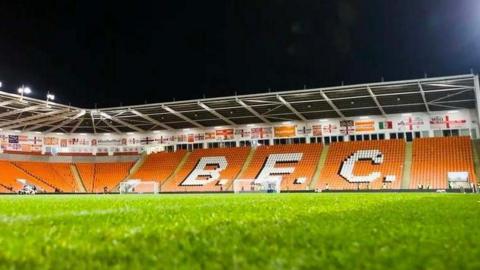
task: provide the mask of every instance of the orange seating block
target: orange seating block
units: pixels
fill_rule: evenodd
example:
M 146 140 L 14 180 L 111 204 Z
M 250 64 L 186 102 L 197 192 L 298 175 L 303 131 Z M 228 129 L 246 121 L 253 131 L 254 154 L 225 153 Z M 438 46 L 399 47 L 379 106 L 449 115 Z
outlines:
M 180 150 L 176 152 L 168 152 L 154 153 L 147 156 L 144 162 L 137 172 L 133 175 L 132 179 L 140 179 L 144 181 L 156 181 L 162 183 L 173 173 L 181 161 L 186 152 L 185 150 Z
M 190 155 L 185 163 L 178 173 L 168 182 L 161 186 L 161 191 L 221 191 L 222 186 L 218 184 L 219 180 L 202 186 L 183 186 L 182 183 L 194 169 L 201 158 L 205 157 L 224 156 L 229 164 L 226 169 L 220 172 L 220 179 L 228 180 L 225 186 L 229 186 L 239 173 L 247 157 L 250 150 L 250 147 L 241 147 L 237 148 L 223 148 L 201 149 L 194 150 Z
M 281 187 L 282 190 L 305 190 L 306 188 L 312 180 L 313 176 L 318 165 L 322 149 L 322 144 L 296 144 L 292 145 L 283 145 L 261 146 L 256 149 L 253 157 L 246 171 L 238 179 L 255 179 L 262 169 L 265 162 L 270 154 L 295 153 L 303 153 L 302 158 L 299 162 L 289 163 L 277 163 L 275 167 L 295 167 L 293 174 L 283 175 Z M 295 184 L 295 179 L 305 177 L 306 181 L 302 184 Z
M 471 142 L 470 137 L 440 137 L 438 138 L 423 138 L 414 140 L 413 145 L 413 153 L 411 175 L 411 179 L 409 188 L 416 189 L 420 184 L 425 188 L 429 187 L 432 189 L 446 189 L 448 186 L 448 172 L 468 172 L 470 181 L 476 183 Z
M 8 161 L 0 161 L 0 183 L 4 188 L 13 192 L 17 192 L 22 188 L 22 184 L 20 184 L 16 179 L 24 179 L 30 183 L 38 187 L 38 188 L 47 192 L 53 192 L 55 188 L 39 180 L 34 177 L 13 164 L 12 162 Z
M 373 189 L 379 189 L 383 188 L 385 183 L 386 187 L 392 189 L 399 189 L 401 186 L 403 167 L 405 156 L 405 140 L 380 140 L 378 141 L 367 141 L 341 142 L 335 143 L 330 146 L 326 161 L 319 180 L 317 183 L 317 188 L 325 189 L 327 187 L 332 190 L 345 190 L 364 189 L 368 188 Z M 351 183 L 340 175 L 340 170 L 344 161 L 355 152 L 361 150 L 380 150 L 384 157 L 383 163 L 379 164 L 373 164 L 371 160 L 361 160 L 356 162 L 353 171 L 354 175 L 367 175 L 373 172 L 380 172 L 382 176 L 370 183 Z M 386 175 L 395 175 L 395 181 L 388 183 L 383 181 Z
M 76 165 L 85 186 L 87 192 L 103 192 L 105 187 L 106 187 L 109 192 L 113 190 L 121 181 L 125 179 L 129 173 L 130 168 L 135 164 L 131 162 L 119 162 L 117 163 L 77 163 Z
M 76 190 L 75 181 L 72 175 L 70 169 L 70 163 L 58 163 L 36 162 L 13 162 L 13 163 L 38 179 L 49 184 L 52 187 L 57 189 L 62 192 L 75 192 Z

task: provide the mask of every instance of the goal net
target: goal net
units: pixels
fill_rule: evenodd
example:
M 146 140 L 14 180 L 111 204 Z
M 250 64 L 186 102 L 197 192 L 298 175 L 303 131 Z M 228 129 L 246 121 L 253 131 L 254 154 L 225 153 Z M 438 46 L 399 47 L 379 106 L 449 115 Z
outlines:
M 152 181 L 130 180 L 123 182 L 120 183 L 120 187 L 119 190 L 121 194 L 158 194 L 159 192 L 159 186 L 158 182 Z
M 234 181 L 233 186 L 234 193 L 280 193 L 281 181 L 281 177 L 273 177 L 266 179 L 238 179 Z

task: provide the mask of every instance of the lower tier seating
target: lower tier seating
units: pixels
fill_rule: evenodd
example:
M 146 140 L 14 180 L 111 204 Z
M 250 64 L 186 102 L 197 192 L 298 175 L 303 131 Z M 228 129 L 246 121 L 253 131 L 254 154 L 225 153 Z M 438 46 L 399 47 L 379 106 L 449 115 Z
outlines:
M 231 184 L 240 171 L 248 155 L 250 148 L 246 147 L 238 148 L 224 148 L 202 149 L 194 150 L 190 155 L 183 166 L 173 178 L 160 187 L 162 191 L 220 191 Z
M 258 147 L 246 171 L 238 178 L 243 179 L 252 179 L 263 178 L 277 175 L 282 177 L 281 190 L 305 190 L 311 181 L 318 165 L 322 149 L 322 144 L 296 144 L 294 145 L 284 145 L 262 146 Z M 268 173 L 268 168 L 275 168 L 272 173 Z M 274 157 L 278 161 L 274 163 L 272 161 Z
M 180 150 L 176 152 L 165 152 L 155 153 L 151 154 L 146 157 L 144 162 L 138 170 L 132 177 L 132 179 L 140 179 L 144 181 L 156 181 L 162 183 L 172 174 L 180 163 L 186 152 L 185 150 Z
M 13 162 L 17 167 L 23 170 L 37 179 L 48 184 L 48 185 L 52 187 L 58 192 L 75 192 L 76 190 L 75 180 L 74 179 L 71 172 L 69 163 L 57 163 L 35 162 Z
M 22 170 L 9 161 L 0 161 L 0 184 L 2 188 L 2 192 L 17 192 L 22 188 L 22 184 L 17 181 L 19 179 L 24 179 L 42 189 L 49 192 L 53 192 L 54 190 L 52 187 L 40 181 Z
M 128 176 L 130 168 L 135 164 L 131 162 L 119 162 L 117 163 L 77 163 L 76 165 L 82 179 L 87 192 L 103 192 L 105 188 L 109 192 L 113 191 L 116 186 L 123 180 Z
M 475 176 L 471 141 L 469 137 L 441 137 L 437 138 L 425 138 L 413 140 L 413 154 L 411 174 L 411 179 L 409 188 L 416 189 L 420 186 L 424 188 L 439 189 L 444 189 L 448 187 L 448 172 L 468 172 L 468 177 L 471 183 L 476 183 Z
M 321 189 L 339 190 L 368 189 L 379 189 L 383 188 L 398 189 L 401 185 L 403 167 L 405 156 L 405 141 L 401 140 L 383 140 L 379 141 L 365 141 L 345 142 L 335 143 L 330 146 L 326 161 L 319 180 L 316 186 Z

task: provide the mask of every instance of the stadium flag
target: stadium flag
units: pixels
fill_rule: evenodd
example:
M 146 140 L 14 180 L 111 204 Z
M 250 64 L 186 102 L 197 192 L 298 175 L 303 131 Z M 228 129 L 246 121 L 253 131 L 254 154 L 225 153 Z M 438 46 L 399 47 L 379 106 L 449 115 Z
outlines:
M 8 135 L 8 142 L 12 144 L 16 144 L 19 143 L 19 139 L 18 135 Z
M 379 124 L 379 128 L 380 130 L 387 129 L 392 129 L 393 127 L 393 122 L 391 121 L 382 121 L 377 124 Z
M 285 138 L 286 137 L 293 137 L 295 136 L 296 128 L 294 125 L 290 125 L 288 126 L 282 126 L 274 127 L 274 131 L 275 137 Z
M 241 138 L 246 138 L 250 137 L 250 131 L 243 129 L 235 129 L 235 136 Z
M 422 118 L 417 116 L 417 117 L 412 118 L 412 117 L 407 118 L 409 119 L 404 119 L 400 120 L 397 124 L 400 131 L 407 130 L 411 131 L 415 129 L 421 128 L 424 124 L 424 122 Z
M 310 134 L 312 131 L 312 129 L 306 126 L 302 126 L 302 127 L 297 129 L 297 134 L 300 135 L 310 135 Z
M 354 128 L 354 121 L 352 120 L 341 120 L 340 123 L 340 133 L 346 135 L 353 133 L 355 129 Z
M 466 119 L 461 119 L 453 120 L 447 115 L 444 117 L 440 116 L 436 116 L 431 118 L 430 122 L 432 129 L 442 129 L 447 128 L 445 129 L 458 128 L 465 128 L 467 123 Z
M 195 137 L 194 140 L 197 141 L 202 141 L 206 138 L 205 137 L 204 133 L 197 133 L 196 135 L 195 133 Z
M 205 140 L 214 140 L 215 138 L 215 132 L 213 131 L 209 132 L 205 132 Z
M 144 145 L 148 145 L 152 143 L 153 141 L 154 143 L 154 139 L 151 139 L 153 138 L 147 136 L 147 137 L 144 138 L 140 140 L 140 144 Z
M 177 142 L 186 142 L 187 140 L 187 135 L 183 134 L 179 134 L 181 135 L 177 135 Z
M 368 132 L 375 131 L 375 121 L 373 120 L 361 120 L 359 121 L 355 121 L 354 126 L 356 132 Z
M 322 136 L 322 126 L 320 125 L 312 125 L 312 128 L 313 136 Z
M 322 126 L 322 130 L 324 134 L 331 134 L 333 133 L 338 129 L 336 125 L 332 124 L 327 124 L 329 125 L 324 125 Z
M 24 135 L 19 135 L 18 138 L 19 143 L 24 143 L 29 141 L 28 136 Z
M 251 137 L 252 139 L 256 139 L 271 138 L 272 136 L 272 128 L 270 127 L 266 127 L 262 128 L 252 128 L 251 131 Z
M 60 142 L 60 147 L 65 147 L 63 148 L 67 147 L 68 141 L 67 139 L 61 139 Z
M 54 137 L 45 137 L 44 140 L 44 144 L 47 145 L 58 145 L 58 138 Z
M 217 140 L 229 140 L 234 139 L 234 130 L 232 129 L 217 129 L 219 130 L 215 130 L 215 135 Z
M 190 143 L 193 143 L 195 138 L 195 135 L 193 134 L 188 134 L 188 139 L 186 140 Z

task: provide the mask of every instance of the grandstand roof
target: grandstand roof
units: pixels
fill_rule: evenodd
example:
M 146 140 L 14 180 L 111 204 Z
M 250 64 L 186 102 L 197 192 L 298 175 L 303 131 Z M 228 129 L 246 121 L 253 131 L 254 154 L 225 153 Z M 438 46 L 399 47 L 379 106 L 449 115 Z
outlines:
M 465 75 L 398 81 L 372 83 L 264 93 L 202 99 L 94 109 L 85 109 L 21 96 L 5 92 L 0 92 L 0 129 L 51 132 L 80 132 L 91 133 L 114 132 L 137 132 L 158 130 L 260 123 L 270 123 L 297 120 L 302 121 L 327 118 L 339 118 L 369 115 L 382 115 L 413 112 L 428 112 L 453 109 L 476 108 L 477 77 L 471 74 Z

